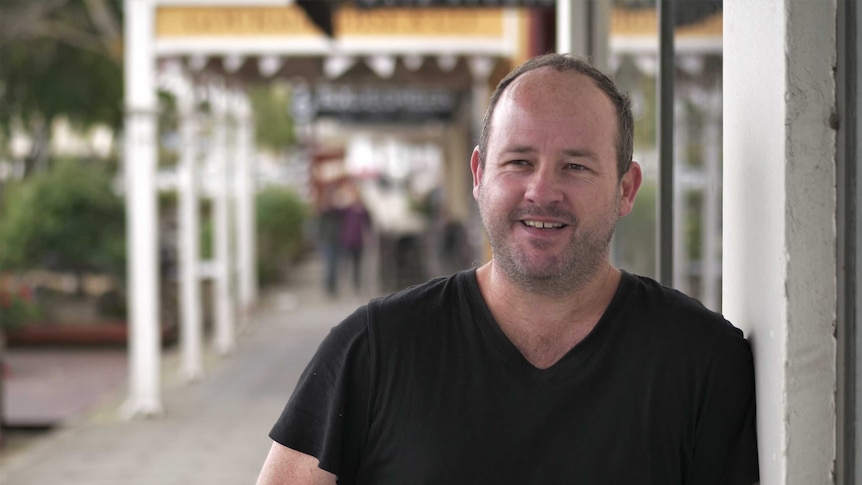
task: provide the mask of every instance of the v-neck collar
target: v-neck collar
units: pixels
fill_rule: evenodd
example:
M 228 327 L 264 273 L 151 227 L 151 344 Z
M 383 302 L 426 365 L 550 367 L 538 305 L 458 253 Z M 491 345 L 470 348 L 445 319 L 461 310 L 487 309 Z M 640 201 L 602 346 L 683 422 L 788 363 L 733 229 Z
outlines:
M 556 363 L 545 369 L 538 368 L 531 364 L 505 334 L 497 323 L 480 292 L 475 269 L 460 273 L 463 285 L 469 294 L 468 302 L 474 323 L 497 351 L 497 357 L 511 370 L 528 379 L 539 382 L 550 382 L 565 378 L 576 372 L 589 359 L 601 356 L 608 348 L 609 338 L 620 321 L 619 316 L 634 285 L 634 276 L 622 270 L 619 285 L 609 305 L 595 326 L 586 337 L 563 355 Z

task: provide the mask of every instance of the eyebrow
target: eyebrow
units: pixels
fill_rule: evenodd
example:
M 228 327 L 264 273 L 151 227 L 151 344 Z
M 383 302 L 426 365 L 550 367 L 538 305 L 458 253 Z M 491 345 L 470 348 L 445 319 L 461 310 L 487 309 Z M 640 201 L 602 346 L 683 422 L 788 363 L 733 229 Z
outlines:
M 595 158 L 594 154 L 590 150 L 582 149 L 566 149 L 568 150 L 563 150 L 563 154 L 569 157 L 576 158 L 581 158 L 585 157 L 590 158 Z
M 589 150 L 583 149 L 563 149 L 562 154 L 568 157 L 575 158 L 595 158 L 594 154 Z M 514 145 L 516 146 L 509 147 L 502 150 L 502 153 L 526 154 L 534 153 L 536 150 L 530 146 L 524 145 Z

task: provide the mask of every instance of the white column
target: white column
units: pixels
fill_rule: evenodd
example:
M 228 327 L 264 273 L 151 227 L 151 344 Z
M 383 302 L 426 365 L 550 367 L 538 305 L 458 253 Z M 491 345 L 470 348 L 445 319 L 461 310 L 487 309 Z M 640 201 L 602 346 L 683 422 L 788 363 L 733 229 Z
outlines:
M 591 57 L 593 63 L 598 69 L 607 70 L 610 51 L 609 45 L 610 33 L 610 19 L 612 2 L 605 0 L 557 0 L 556 7 L 556 48 L 557 52 Z
M 254 124 L 248 98 L 244 93 L 236 93 L 235 98 L 236 127 L 235 162 L 234 175 L 235 183 L 237 251 L 238 285 L 237 291 L 240 322 L 241 326 L 247 324 L 249 315 L 256 298 L 257 289 L 256 282 L 255 235 L 255 210 L 254 201 L 255 193 L 252 169 Z
M 235 345 L 235 330 L 233 296 L 231 281 L 232 267 L 230 249 L 230 179 L 228 155 L 230 151 L 229 147 L 227 94 L 222 86 L 212 89 L 211 104 L 213 115 L 213 137 L 211 151 L 215 178 L 213 200 L 213 226 L 214 264 L 215 346 L 217 351 L 223 354 L 231 352 Z
M 556 9 L 556 48 L 557 52 L 584 56 L 589 55 L 589 24 L 587 4 L 590 0 L 557 0 Z
M 180 116 L 181 152 L 180 156 L 179 205 L 178 243 L 179 249 L 180 289 L 180 318 L 181 372 L 184 379 L 191 381 L 197 380 L 204 374 L 203 357 L 203 331 L 201 293 L 199 274 L 200 244 L 198 165 L 199 151 L 199 117 L 197 110 L 194 86 L 187 80 L 181 92 L 177 94 Z
M 591 8 L 591 52 L 592 64 L 604 72 L 608 72 L 611 52 L 610 47 L 610 30 L 611 14 L 613 2 L 605 0 L 593 0 Z
M 127 242 L 129 312 L 128 317 L 129 395 L 121 411 L 127 417 L 159 414 L 163 411 L 160 393 L 160 324 L 158 291 L 157 204 L 155 176 L 157 158 L 155 76 L 153 47 L 154 41 L 154 6 L 149 0 L 125 0 L 125 103 L 124 166 L 126 181 Z
M 835 483 L 836 297 L 836 190 L 835 170 L 836 140 L 827 120 L 835 105 L 835 2 L 724 0 L 724 55 L 723 74 L 724 118 L 723 310 L 730 320 L 743 328 L 751 339 L 755 360 L 761 485 L 800 485 Z

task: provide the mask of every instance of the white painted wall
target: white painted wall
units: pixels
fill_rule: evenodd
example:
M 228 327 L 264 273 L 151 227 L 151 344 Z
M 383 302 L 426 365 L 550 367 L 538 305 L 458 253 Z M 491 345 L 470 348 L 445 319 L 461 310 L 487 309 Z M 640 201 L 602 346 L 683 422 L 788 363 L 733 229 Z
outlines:
M 762 485 L 834 483 L 836 352 L 834 336 L 836 295 L 835 166 L 835 139 L 827 120 L 834 104 L 835 6 L 834 0 L 725 0 L 724 5 L 724 314 L 750 336 L 755 356 L 761 481 Z

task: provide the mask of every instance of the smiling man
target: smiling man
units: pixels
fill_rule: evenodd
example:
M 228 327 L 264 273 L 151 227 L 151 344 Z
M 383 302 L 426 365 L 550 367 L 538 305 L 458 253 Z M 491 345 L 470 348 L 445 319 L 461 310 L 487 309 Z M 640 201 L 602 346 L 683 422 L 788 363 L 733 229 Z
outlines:
M 612 266 L 608 254 L 617 219 L 631 212 L 641 181 L 641 169 L 632 159 L 633 125 L 629 100 L 610 79 L 581 59 L 551 53 L 528 61 L 502 80 L 492 95 L 479 144 L 471 158 L 475 195 L 494 257 L 482 267 L 460 272 L 366 304 L 332 330 L 320 347 L 270 434 L 274 442 L 257 483 L 464 484 L 752 484 L 758 480 L 752 354 L 741 332 L 724 319 L 683 294 Z

